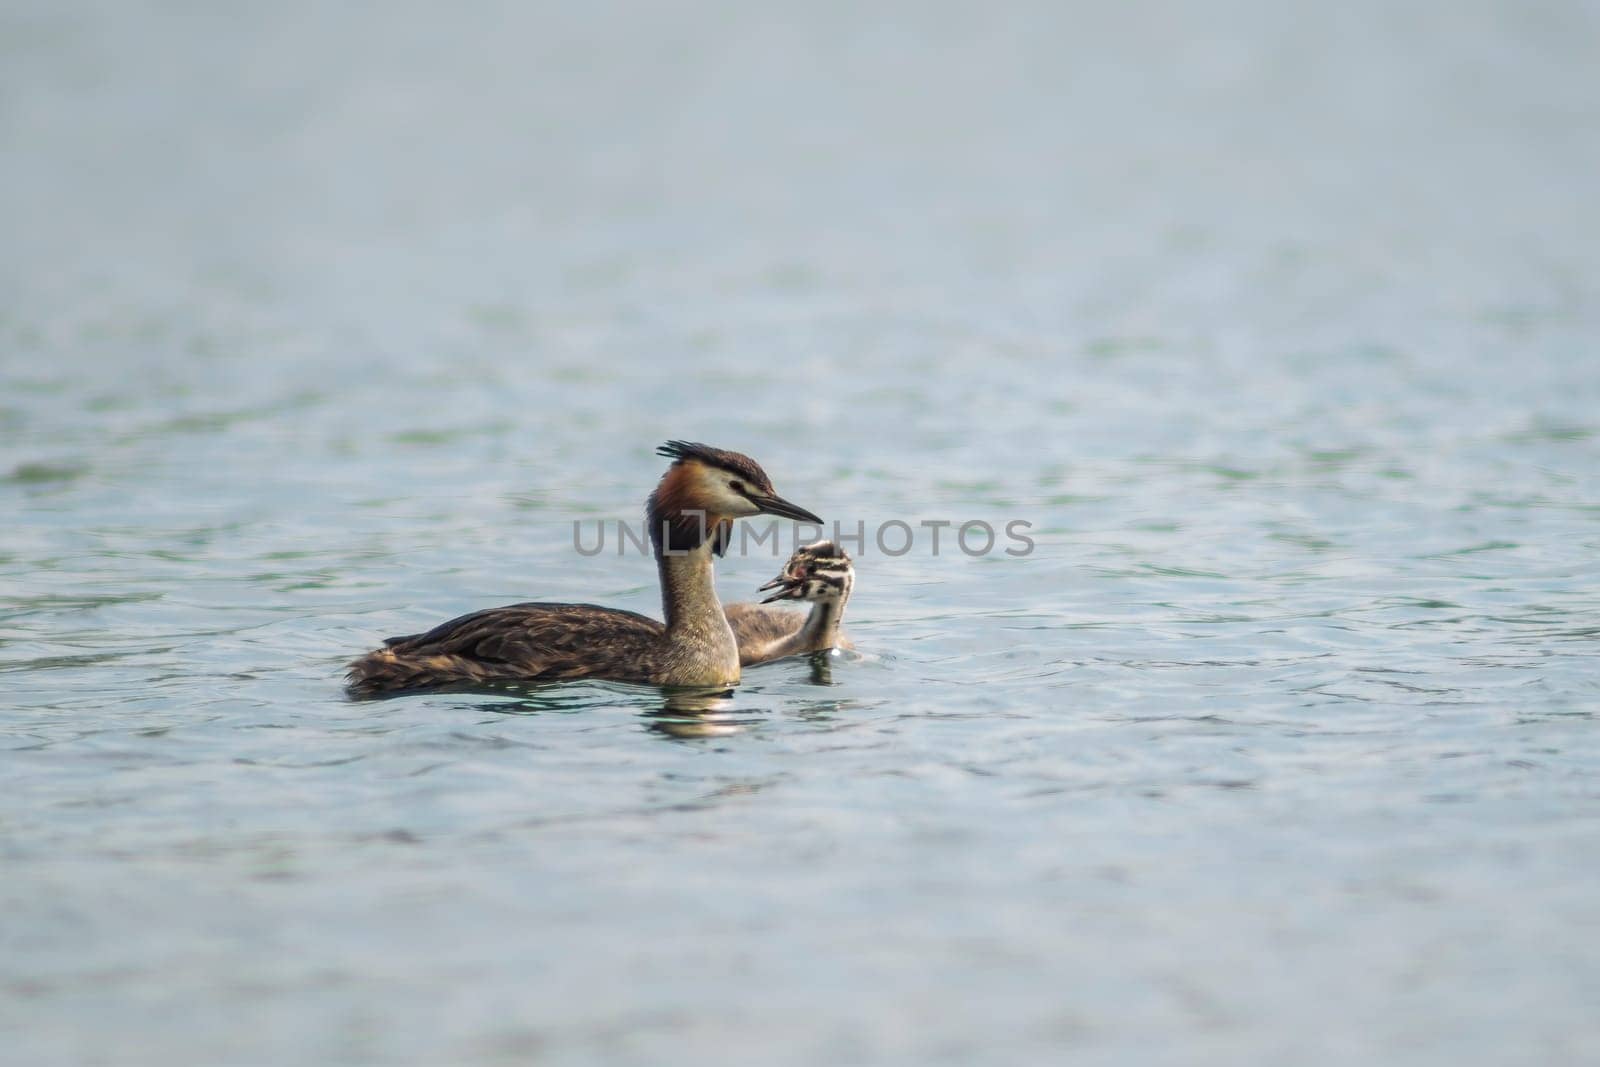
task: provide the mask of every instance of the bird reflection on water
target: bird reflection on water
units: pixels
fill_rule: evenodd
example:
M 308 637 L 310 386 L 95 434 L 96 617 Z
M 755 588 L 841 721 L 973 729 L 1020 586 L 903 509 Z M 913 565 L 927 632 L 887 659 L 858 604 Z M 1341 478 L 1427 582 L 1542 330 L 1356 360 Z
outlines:
M 740 733 L 765 721 L 765 711 L 747 707 L 736 712 L 733 689 L 716 690 L 667 690 L 662 706 L 642 712 L 650 730 L 672 739 L 689 740 L 722 737 Z M 821 686 L 833 686 L 831 658 L 839 654 L 836 650 L 821 650 L 808 656 L 809 684 Z M 838 708 L 838 702 L 828 701 L 822 706 L 806 709 L 805 718 L 824 718 Z
M 464 708 L 501 715 L 563 714 L 621 706 L 636 706 L 648 729 L 668 739 L 691 740 L 724 737 L 741 733 L 766 721 L 768 710 L 747 703 L 755 694 L 746 689 L 744 707 L 736 704 L 735 689 L 724 687 L 684 687 L 660 688 L 608 683 L 577 687 L 571 685 L 505 682 L 501 683 L 445 687 L 432 692 L 507 698 L 495 702 L 462 704 Z M 849 653 L 829 649 L 808 655 L 806 684 L 831 688 L 834 684 L 832 659 Z M 804 710 L 806 719 L 827 718 L 840 709 L 839 701 L 827 700 Z
M 673 739 L 686 740 L 722 737 L 740 733 L 762 720 L 748 711 L 740 713 L 734 711 L 733 691 L 729 689 L 700 691 L 692 690 L 668 691 L 661 708 L 653 708 L 642 713 L 650 730 Z

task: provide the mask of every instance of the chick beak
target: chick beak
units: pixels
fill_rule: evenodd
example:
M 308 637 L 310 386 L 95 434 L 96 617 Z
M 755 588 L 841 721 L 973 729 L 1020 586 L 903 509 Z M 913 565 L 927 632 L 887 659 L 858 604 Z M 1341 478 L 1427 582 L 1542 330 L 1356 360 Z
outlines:
M 773 579 L 760 586 L 757 592 L 764 592 L 775 589 L 779 590 L 762 600 L 761 603 L 770 603 L 778 600 L 795 598 L 799 596 L 803 579 L 792 575 L 787 570 Z
M 798 582 L 789 583 L 782 579 L 777 579 L 760 587 L 761 592 L 782 585 L 783 587 L 776 592 L 764 598 L 760 603 L 765 604 L 784 599 L 796 599 L 800 597 L 802 585 Z

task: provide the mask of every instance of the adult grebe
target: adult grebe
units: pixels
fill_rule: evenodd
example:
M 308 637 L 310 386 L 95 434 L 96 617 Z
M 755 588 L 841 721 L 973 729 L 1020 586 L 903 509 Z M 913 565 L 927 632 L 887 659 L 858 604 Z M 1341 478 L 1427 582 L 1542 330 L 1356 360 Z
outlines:
M 635 613 L 585 604 L 525 603 L 475 612 L 447 622 L 423 634 L 392 638 L 348 667 L 348 689 L 353 696 L 370 696 L 421 688 L 500 681 L 542 682 L 590 678 L 664 685 L 725 686 L 739 682 L 741 656 L 713 585 L 713 556 L 725 553 L 735 519 L 764 513 L 821 525 L 818 516 L 777 496 L 766 473 L 746 455 L 689 442 L 670 441 L 656 451 L 674 461 L 647 500 L 647 521 L 660 576 L 665 624 Z
M 841 630 L 842 618 L 853 587 L 853 565 L 849 555 L 831 541 L 820 541 L 797 548 L 779 576 L 760 587 L 760 591 L 778 590 L 759 604 L 739 603 L 728 605 L 725 612 L 738 644 L 742 667 L 804 653 L 854 646 Z M 808 614 L 767 606 L 778 600 L 805 600 L 813 604 Z

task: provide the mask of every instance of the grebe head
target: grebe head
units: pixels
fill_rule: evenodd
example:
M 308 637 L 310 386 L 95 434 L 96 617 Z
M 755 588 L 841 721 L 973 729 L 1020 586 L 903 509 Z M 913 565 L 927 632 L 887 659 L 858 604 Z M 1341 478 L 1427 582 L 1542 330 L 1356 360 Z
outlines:
M 664 532 L 667 547 L 676 552 L 696 548 L 709 536 L 718 555 L 724 554 L 734 519 L 762 513 L 821 525 L 822 520 L 811 512 L 778 496 L 768 476 L 756 462 L 743 454 L 696 443 L 673 440 L 656 449 L 658 454 L 675 460 L 649 498 L 647 509 L 651 537 L 660 551 Z
M 768 603 L 783 599 L 794 599 L 815 602 L 848 599 L 853 586 L 853 565 L 849 555 L 831 541 L 819 541 L 797 548 L 779 576 L 760 587 L 760 591 L 778 590 L 761 602 Z

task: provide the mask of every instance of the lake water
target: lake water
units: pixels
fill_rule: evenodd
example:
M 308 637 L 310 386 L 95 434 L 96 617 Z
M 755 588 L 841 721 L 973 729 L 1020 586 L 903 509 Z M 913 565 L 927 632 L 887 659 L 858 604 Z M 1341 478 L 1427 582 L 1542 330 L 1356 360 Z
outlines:
M 462 5 L 55 3 L 0 9 L 0 1033 L 15 1064 L 518 1063 L 1594 1063 L 1600 1056 L 1600 185 L 1600 8 L 1584 3 L 975 5 Z M 649 560 L 573 552 L 573 520 L 636 519 L 674 436 L 750 452 L 789 498 L 834 520 L 1031 522 L 1031 555 L 856 551 L 855 654 L 753 668 L 726 705 L 697 716 L 648 691 L 587 683 L 520 695 L 344 700 L 341 665 L 382 638 L 500 602 L 566 598 L 658 612 Z M 718 570 L 724 600 L 750 598 L 777 561 L 733 555 Z

